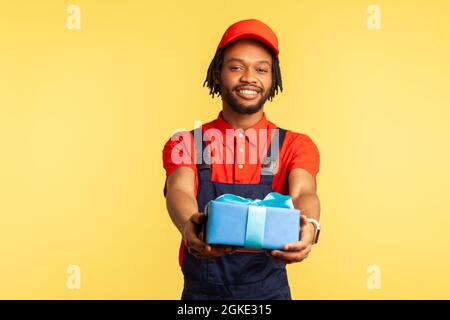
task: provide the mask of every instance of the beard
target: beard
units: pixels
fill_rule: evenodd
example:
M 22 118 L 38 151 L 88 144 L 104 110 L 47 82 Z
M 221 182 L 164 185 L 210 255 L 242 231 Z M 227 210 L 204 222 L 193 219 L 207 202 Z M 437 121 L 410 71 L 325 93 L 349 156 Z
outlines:
M 251 105 L 244 105 L 240 103 L 239 102 L 232 94 L 228 89 L 224 88 L 223 87 L 221 94 L 222 98 L 231 108 L 231 109 L 237 113 L 242 114 L 246 114 L 248 115 L 256 113 L 261 110 L 268 98 L 269 94 L 268 92 L 264 94 L 261 95 L 261 97 L 255 104 Z

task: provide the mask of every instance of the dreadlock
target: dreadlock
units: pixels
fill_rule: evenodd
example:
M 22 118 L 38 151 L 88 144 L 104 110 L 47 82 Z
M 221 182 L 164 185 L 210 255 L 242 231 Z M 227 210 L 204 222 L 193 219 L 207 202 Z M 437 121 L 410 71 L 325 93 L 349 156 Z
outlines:
M 206 78 L 203 84 L 203 87 L 207 86 L 210 90 L 209 93 L 214 98 L 215 94 L 220 95 L 220 85 L 216 84 L 214 80 L 219 74 L 222 68 L 224 51 L 227 46 L 217 50 L 208 68 Z M 277 56 L 269 49 L 272 53 L 272 85 L 269 94 L 268 99 L 270 102 L 277 93 L 278 95 L 278 90 L 283 91 L 281 72 L 279 64 L 279 60 Z

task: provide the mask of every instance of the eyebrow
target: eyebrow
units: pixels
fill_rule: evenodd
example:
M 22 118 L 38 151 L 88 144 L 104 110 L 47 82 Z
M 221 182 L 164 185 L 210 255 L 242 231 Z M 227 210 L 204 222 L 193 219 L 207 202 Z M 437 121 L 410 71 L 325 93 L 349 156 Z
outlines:
M 225 63 L 227 63 L 235 61 L 245 63 L 245 60 L 237 58 L 230 58 L 226 60 Z M 257 61 L 257 63 L 265 63 L 269 65 L 270 65 L 270 62 L 266 60 L 259 60 L 261 61 Z

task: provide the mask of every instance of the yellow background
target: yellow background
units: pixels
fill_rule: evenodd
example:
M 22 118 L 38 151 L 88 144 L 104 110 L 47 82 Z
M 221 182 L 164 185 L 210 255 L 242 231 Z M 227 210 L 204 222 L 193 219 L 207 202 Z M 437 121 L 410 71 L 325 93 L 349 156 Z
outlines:
M 441 1 L 233 1 L 75 1 L 81 10 L 81 30 L 67 30 L 69 1 L 0 1 L 0 298 L 50 299 L 179 299 L 183 281 L 177 261 L 180 236 L 168 217 L 162 192 L 165 176 L 160 155 L 165 142 L 176 128 L 192 129 L 196 120 L 206 122 L 216 117 L 221 107 L 220 99 L 211 99 L 202 84 L 210 61 L 225 27 L 243 18 L 258 18 L 270 25 L 279 36 L 281 64 L 285 90 L 264 108 L 269 119 L 280 126 L 310 135 L 322 154 L 317 190 L 321 200 L 323 232 L 320 243 L 305 262 L 287 267 L 294 299 L 339 299 L 450 298 L 450 201 L 450 138 L 450 1 Z M 381 8 L 381 30 L 367 29 L 367 7 L 374 3 Z M 81 290 L 69 290 L 66 285 L 68 265 L 81 267 Z M 376 264 L 381 270 L 381 290 L 369 290 L 367 266 Z

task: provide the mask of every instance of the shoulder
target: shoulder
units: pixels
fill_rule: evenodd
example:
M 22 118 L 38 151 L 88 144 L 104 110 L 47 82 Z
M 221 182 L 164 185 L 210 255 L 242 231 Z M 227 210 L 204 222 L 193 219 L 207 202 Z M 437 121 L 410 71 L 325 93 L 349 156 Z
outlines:
M 184 131 L 179 131 L 172 133 L 172 135 L 168 138 L 164 144 L 163 151 L 164 152 L 171 152 L 174 147 L 179 146 L 185 148 L 189 145 L 192 139 L 192 135 L 190 131 L 182 130 Z
M 282 127 L 278 127 L 277 125 L 270 121 L 268 121 L 268 126 L 269 130 L 272 129 L 280 128 L 286 131 L 282 148 L 281 153 L 290 153 L 294 152 L 298 153 L 299 151 L 307 149 L 312 150 L 318 154 L 319 152 L 316 144 L 313 140 L 308 134 L 304 133 L 296 132 Z
M 193 131 L 197 128 L 194 128 L 190 130 L 185 129 L 177 130 L 171 134 L 171 135 L 166 141 L 164 145 L 164 150 L 171 149 L 177 145 L 181 144 L 188 148 L 193 138 Z M 215 127 L 215 120 L 213 120 L 202 125 L 202 132 L 204 132 L 209 129 Z
M 305 169 L 314 177 L 316 176 L 319 170 L 320 162 L 320 155 L 319 150 L 316 144 L 308 134 L 289 131 L 286 134 L 285 141 L 283 144 L 281 153 L 284 160 L 287 164 L 288 172 L 296 168 L 301 168 Z

